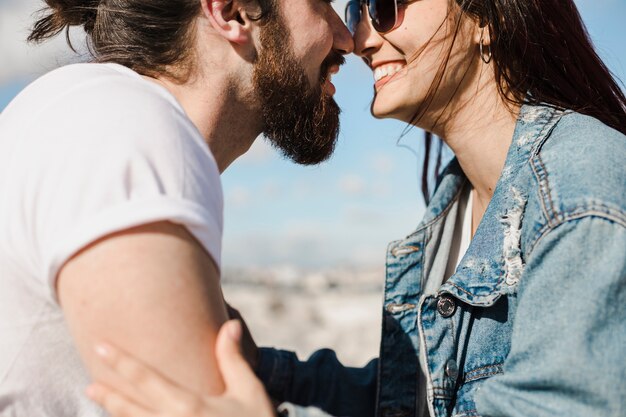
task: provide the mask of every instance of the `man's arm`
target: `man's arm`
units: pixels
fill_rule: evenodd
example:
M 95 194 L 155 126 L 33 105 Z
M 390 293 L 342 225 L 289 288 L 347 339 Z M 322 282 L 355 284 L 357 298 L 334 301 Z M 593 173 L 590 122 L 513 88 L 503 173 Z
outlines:
M 213 348 L 218 330 L 228 318 L 219 283 L 219 273 L 211 257 L 184 227 L 166 222 L 159 222 L 116 233 L 99 240 L 81 251 L 65 264 L 58 277 L 57 288 L 61 305 L 80 354 L 92 377 L 111 386 L 118 386 L 125 383 L 99 363 L 94 352 L 94 345 L 99 342 L 111 343 L 136 356 L 182 386 L 196 393 L 221 393 L 225 387 L 218 372 Z

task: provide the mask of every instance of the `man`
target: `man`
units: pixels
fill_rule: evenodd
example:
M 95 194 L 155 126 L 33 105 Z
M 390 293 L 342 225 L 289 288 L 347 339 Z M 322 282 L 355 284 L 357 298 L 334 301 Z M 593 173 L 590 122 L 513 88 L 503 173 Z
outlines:
M 42 416 L 99 415 L 103 412 L 85 398 L 83 391 L 90 377 L 113 385 L 125 383 L 97 362 L 93 346 L 104 339 L 134 354 L 193 392 L 220 393 L 223 389 L 212 349 L 218 328 L 228 318 L 218 281 L 221 228 L 221 190 L 212 173 L 221 172 L 248 149 L 261 132 L 287 157 L 301 164 L 317 164 L 332 154 L 338 131 L 338 108 L 332 97 L 335 89 L 330 80 L 354 45 L 349 33 L 327 0 L 173 0 L 68 1 L 48 0 L 49 14 L 37 22 L 30 40 L 41 41 L 72 25 L 84 27 L 97 62 L 123 65 L 87 64 L 47 75 L 20 95 L 0 117 L 0 195 L 0 228 L 6 231 L 0 241 L 0 415 Z M 208 143 L 212 156 L 200 148 Z

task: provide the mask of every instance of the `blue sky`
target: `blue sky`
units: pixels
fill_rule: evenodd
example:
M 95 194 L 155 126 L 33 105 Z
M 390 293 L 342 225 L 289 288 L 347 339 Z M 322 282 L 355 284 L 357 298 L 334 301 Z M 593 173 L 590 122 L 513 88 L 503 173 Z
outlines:
M 224 192 L 226 196 L 224 250 L 224 266 L 229 267 L 265 266 L 287 264 L 310 268 L 326 267 L 338 264 L 364 266 L 383 265 L 387 243 L 411 232 L 419 222 L 424 210 L 419 185 L 419 170 L 422 152 L 422 133 L 416 129 L 396 144 L 405 126 L 399 122 L 373 119 L 369 113 L 369 104 L 372 98 L 372 77 L 370 71 L 356 57 L 349 57 L 347 63 L 333 81 L 337 88 L 336 99 L 343 109 L 341 118 L 342 128 L 336 153 L 330 161 L 315 167 L 302 167 L 283 160 L 260 139 L 249 153 L 233 164 L 223 175 Z M 0 110 L 30 80 L 38 74 L 63 62 L 68 53 L 59 40 L 51 46 L 37 48 L 27 47 L 21 42 L 31 19 L 29 14 L 40 4 L 29 0 L 0 0 L 0 54 L 5 68 L 0 70 Z M 577 4 L 600 54 L 613 72 L 622 80 L 626 80 L 626 29 L 623 24 L 626 13 L 626 2 L 622 0 L 578 0 Z M 344 2 L 337 1 L 335 6 L 342 11 Z

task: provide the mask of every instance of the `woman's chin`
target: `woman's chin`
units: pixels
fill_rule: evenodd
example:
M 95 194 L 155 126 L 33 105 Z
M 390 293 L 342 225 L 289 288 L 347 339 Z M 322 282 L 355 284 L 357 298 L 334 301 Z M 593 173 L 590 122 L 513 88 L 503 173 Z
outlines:
M 401 107 L 395 106 L 390 103 L 385 103 L 375 98 L 371 106 L 371 113 L 374 118 L 379 119 L 396 119 L 408 122 L 410 120 L 406 120 L 405 113 Z

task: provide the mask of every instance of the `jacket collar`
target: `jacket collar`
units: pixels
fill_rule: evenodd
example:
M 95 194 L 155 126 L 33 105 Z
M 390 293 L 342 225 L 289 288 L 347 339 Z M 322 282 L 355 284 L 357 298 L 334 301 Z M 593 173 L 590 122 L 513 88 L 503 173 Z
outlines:
M 521 230 L 525 206 L 528 199 L 526 187 L 521 186 L 520 176 L 535 150 L 543 143 L 564 112 L 548 106 L 523 105 L 521 109 L 503 170 L 495 188 L 493 197 L 470 245 L 455 273 L 440 289 L 438 294 L 449 293 L 469 304 L 479 306 L 493 305 L 501 295 L 514 291 L 524 269 L 523 257 L 521 251 Z M 444 171 L 438 188 L 429 205 L 424 220 L 416 233 L 442 218 L 457 198 L 467 180 L 455 158 Z

